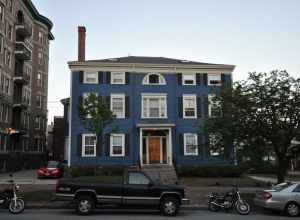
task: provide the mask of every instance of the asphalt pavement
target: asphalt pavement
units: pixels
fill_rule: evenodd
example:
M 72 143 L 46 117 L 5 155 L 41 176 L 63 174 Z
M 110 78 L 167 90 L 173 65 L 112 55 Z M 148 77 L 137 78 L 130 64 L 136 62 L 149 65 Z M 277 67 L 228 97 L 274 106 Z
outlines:
M 256 212 L 258 213 L 252 212 L 250 215 L 244 216 L 239 215 L 234 212 L 231 213 L 221 212 L 216 213 L 204 210 L 199 211 L 193 210 L 182 210 L 177 216 L 173 218 L 161 216 L 158 211 L 132 210 L 97 210 L 93 215 L 85 217 L 79 216 L 72 210 L 65 210 L 43 209 L 35 210 L 31 209 L 25 210 L 22 214 L 16 215 L 10 214 L 7 210 L 1 209 L 0 212 L 0 219 L 7 220 L 42 220 L 51 220 L 55 219 L 64 220 L 78 220 L 82 219 L 95 220 L 103 219 L 108 220 L 140 220 L 138 219 L 147 220 L 152 220 L 154 219 L 159 220 L 163 219 L 194 220 L 220 220 L 263 220 L 290 220 L 291 218 L 284 216 L 268 212 L 266 213 Z

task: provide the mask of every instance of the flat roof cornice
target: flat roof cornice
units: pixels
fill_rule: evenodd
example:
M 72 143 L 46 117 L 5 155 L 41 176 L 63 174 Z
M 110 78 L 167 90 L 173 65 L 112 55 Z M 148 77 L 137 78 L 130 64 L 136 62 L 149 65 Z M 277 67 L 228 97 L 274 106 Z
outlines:
M 125 69 L 133 71 L 138 71 L 143 69 L 147 69 L 150 71 L 158 71 L 165 72 L 172 71 L 170 72 L 191 71 L 195 71 L 202 70 L 200 71 L 211 70 L 222 70 L 227 72 L 231 72 L 233 71 L 235 67 L 234 65 L 218 64 L 197 64 L 193 65 L 189 64 L 188 65 L 182 64 L 154 64 L 132 63 L 118 63 L 106 62 L 108 63 L 100 62 L 91 62 L 85 63 L 87 62 L 70 61 L 72 62 L 68 62 L 69 67 L 71 70 L 94 69 L 94 68 L 101 69 L 113 70 L 114 69 Z

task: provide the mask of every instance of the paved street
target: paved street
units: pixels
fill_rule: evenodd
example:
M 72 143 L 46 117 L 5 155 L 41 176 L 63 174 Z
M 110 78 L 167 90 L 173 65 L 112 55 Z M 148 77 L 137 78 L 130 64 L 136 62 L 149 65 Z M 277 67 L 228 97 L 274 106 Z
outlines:
M 162 219 L 195 220 L 203 219 L 212 220 L 239 220 L 241 219 L 246 220 L 250 220 L 254 219 L 259 220 L 266 220 L 264 219 L 273 220 L 287 220 L 291 218 L 271 213 L 253 213 L 248 216 L 242 216 L 235 213 L 223 213 L 225 212 L 213 213 L 208 211 L 202 210 L 204 211 L 185 210 L 180 213 L 177 217 L 173 218 L 165 217 L 161 216 L 158 212 L 152 211 L 131 211 L 102 210 L 98 210 L 94 215 L 86 217 L 78 216 L 74 211 L 70 210 L 32 210 L 34 209 L 27 210 L 23 213 L 17 216 L 9 214 L 7 210 L 0 209 L 0 219 L 7 220 L 41 220 L 39 219 L 48 220 L 58 219 L 63 220 L 76 220 L 83 219 L 96 220 L 101 219 L 110 220 L 116 220 L 120 219 L 125 220 L 136 220 L 140 219 L 147 220 L 157 219 L 158 220 Z

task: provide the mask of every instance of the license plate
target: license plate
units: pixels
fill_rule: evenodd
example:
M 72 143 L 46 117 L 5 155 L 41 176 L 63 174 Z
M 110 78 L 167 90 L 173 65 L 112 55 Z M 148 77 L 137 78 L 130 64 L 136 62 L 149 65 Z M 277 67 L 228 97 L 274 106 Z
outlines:
M 51 174 L 47 173 L 44 175 L 48 176 Z

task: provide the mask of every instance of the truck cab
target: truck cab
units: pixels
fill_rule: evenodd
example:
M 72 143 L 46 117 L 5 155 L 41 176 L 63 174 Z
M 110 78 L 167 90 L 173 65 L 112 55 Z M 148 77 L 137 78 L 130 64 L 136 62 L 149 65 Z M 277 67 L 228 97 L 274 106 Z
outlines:
M 94 176 L 84 176 L 73 178 L 66 178 L 58 181 L 56 192 L 56 196 L 58 200 L 68 200 L 76 203 L 76 210 L 78 214 L 83 215 L 91 214 L 97 205 L 101 205 L 108 204 L 122 206 L 135 206 L 154 207 L 159 209 L 163 215 L 173 216 L 176 215 L 181 205 L 189 203 L 185 196 L 184 187 L 179 185 L 165 185 L 156 180 L 152 180 L 146 173 L 138 170 L 126 170 L 118 171 L 106 171 Z

